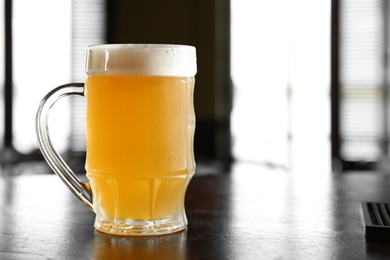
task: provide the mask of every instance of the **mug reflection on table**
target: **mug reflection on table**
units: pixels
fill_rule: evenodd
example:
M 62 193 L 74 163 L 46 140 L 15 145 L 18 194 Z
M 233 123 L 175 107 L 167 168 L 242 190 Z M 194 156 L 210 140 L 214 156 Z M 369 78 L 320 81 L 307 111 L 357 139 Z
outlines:
M 93 245 L 93 259 L 160 259 L 172 260 L 175 259 L 182 260 L 186 259 L 186 231 L 183 232 L 177 233 L 168 236 L 148 237 L 129 237 L 109 236 L 98 232 L 94 234 Z

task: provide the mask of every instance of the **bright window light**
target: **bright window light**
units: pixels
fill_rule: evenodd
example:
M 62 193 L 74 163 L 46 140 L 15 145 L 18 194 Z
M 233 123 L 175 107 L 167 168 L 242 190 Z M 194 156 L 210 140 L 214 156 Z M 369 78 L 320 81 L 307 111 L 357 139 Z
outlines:
M 14 131 L 14 145 L 17 150 L 25 153 L 37 148 L 35 134 L 35 115 L 40 101 L 47 92 L 57 86 L 70 82 L 71 76 L 71 31 L 72 21 L 71 7 L 72 1 L 60 0 L 55 1 L 45 0 L 30 1 L 26 0 L 13 0 L 13 44 L 14 112 Z M 50 132 L 55 145 L 59 151 L 66 149 L 69 136 L 69 124 L 70 118 L 68 102 L 64 100 L 54 107 L 51 117 Z
M 231 0 L 231 7 L 231 51 L 232 77 L 234 89 L 234 104 L 232 116 L 233 153 L 236 160 L 255 162 L 283 168 L 292 168 L 296 162 L 301 161 L 308 165 L 321 162 L 324 167 L 330 168 L 330 24 L 330 1 L 290 0 L 267 1 L 263 0 Z

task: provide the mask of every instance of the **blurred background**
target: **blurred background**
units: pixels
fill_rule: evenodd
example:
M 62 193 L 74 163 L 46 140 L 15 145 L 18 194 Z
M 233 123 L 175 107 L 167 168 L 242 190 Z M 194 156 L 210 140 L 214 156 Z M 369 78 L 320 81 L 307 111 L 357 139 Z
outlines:
M 241 161 L 289 170 L 318 169 L 325 172 L 338 171 L 380 169 L 387 171 L 389 147 L 388 61 L 389 39 L 389 6 L 387 0 L 279 0 L 275 1 L 255 0 L 172 0 L 165 1 L 149 0 L 144 1 L 126 0 L 35 0 L 5 0 L 0 6 L 0 12 L 4 15 L 0 22 L 0 92 L 0 128 L 1 162 L 42 160 L 36 144 L 34 120 L 38 105 L 43 96 L 54 87 L 70 82 L 83 82 L 85 78 L 84 67 L 86 45 L 100 43 L 170 43 L 194 45 L 197 49 L 198 65 L 195 92 L 195 108 L 197 120 L 195 140 L 195 152 L 199 171 L 228 171 L 232 161 Z M 79 171 L 82 171 L 85 150 L 84 117 L 85 101 L 80 96 L 58 102 L 51 114 L 50 130 L 55 147 L 70 161 L 81 162 Z

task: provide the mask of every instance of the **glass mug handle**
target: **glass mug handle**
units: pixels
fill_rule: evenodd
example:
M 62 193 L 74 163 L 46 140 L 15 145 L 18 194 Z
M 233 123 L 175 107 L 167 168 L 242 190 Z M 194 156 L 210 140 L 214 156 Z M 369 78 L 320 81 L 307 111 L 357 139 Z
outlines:
M 93 210 L 92 193 L 89 183 L 84 183 L 78 178 L 53 147 L 49 134 L 48 125 L 49 112 L 52 106 L 61 98 L 72 95 L 79 95 L 84 96 L 85 89 L 84 87 L 84 83 L 70 83 L 58 87 L 49 92 L 42 100 L 39 106 L 36 116 L 36 131 L 39 147 L 44 157 L 51 168 L 56 173 L 72 192 L 92 210 Z

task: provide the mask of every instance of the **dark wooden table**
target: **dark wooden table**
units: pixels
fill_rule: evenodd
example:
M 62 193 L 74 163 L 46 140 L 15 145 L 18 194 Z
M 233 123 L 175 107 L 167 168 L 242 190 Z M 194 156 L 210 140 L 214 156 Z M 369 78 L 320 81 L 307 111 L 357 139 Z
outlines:
M 366 241 L 363 233 L 360 206 L 361 201 L 390 201 L 390 178 L 377 173 L 346 173 L 342 174 L 320 173 L 314 169 L 308 172 L 285 171 L 247 164 L 234 164 L 230 174 L 205 174 L 196 176 L 191 182 L 186 197 L 186 206 L 189 225 L 186 231 L 171 235 L 154 237 L 119 237 L 106 235 L 93 230 L 94 214 L 68 191 L 59 178 L 52 174 L 46 174 L 44 168 L 28 165 L 3 167 L 0 185 L 0 259 L 390 259 L 390 242 L 382 241 Z

